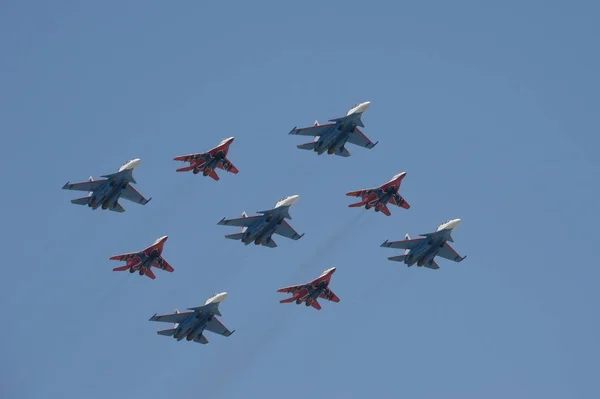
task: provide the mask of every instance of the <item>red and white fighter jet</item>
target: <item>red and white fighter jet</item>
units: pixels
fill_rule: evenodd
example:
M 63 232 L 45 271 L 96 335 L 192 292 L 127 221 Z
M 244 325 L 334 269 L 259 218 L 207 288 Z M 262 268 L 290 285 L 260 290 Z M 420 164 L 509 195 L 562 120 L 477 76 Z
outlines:
M 296 304 L 301 304 L 303 301 L 307 307 L 311 306 L 318 310 L 321 310 L 321 306 L 316 299 L 321 298 L 338 303 L 340 300 L 328 287 L 331 277 L 337 268 L 333 267 L 324 271 L 319 277 L 306 284 L 282 288 L 276 291 L 278 292 L 287 293 L 293 293 L 292 297 L 287 299 L 281 300 L 280 303 L 288 303 L 296 301 Z
M 361 202 L 349 205 L 349 207 L 360 207 L 365 206 L 365 209 L 375 208 L 375 212 L 381 212 L 388 216 L 392 215 L 387 207 L 387 203 L 407 209 L 410 209 L 410 204 L 398 193 L 402 179 L 406 176 L 406 172 L 403 172 L 396 175 L 389 181 L 378 188 L 367 189 L 350 192 L 346 194 L 348 196 L 363 197 Z
M 155 276 L 150 267 L 155 267 L 170 272 L 174 271 L 173 267 L 162 257 L 163 248 L 168 236 L 163 236 L 158 239 L 150 246 L 140 252 L 112 256 L 110 260 L 126 261 L 128 263 L 121 267 L 114 268 L 113 271 L 124 271 L 128 269 L 131 274 L 138 270 L 140 275 L 145 275 L 154 280 Z
M 215 173 L 215 167 L 237 175 L 239 170 L 226 158 L 231 144 L 234 140 L 234 136 L 229 138 L 225 139 L 216 147 L 204 153 L 200 153 L 178 156 L 173 159 L 177 161 L 189 162 L 191 165 L 175 170 L 178 172 L 192 171 L 195 175 L 202 171 L 204 176 L 209 176 L 217 181 L 221 178 Z

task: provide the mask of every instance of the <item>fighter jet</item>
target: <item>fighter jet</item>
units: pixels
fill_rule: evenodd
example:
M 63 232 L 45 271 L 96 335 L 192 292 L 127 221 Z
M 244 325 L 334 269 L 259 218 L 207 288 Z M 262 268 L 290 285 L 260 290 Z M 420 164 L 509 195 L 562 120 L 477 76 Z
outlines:
M 88 191 L 88 196 L 81 198 L 72 200 L 72 204 L 86 205 L 94 210 L 100 207 L 104 210 L 108 209 L 117 212 L 124 212 L 125 210 L 118 202 L 119 198 L 124 198 L 128 200 L 145 206 L 152 198 L 147 199 L 134 188 L 131 183 L 136 184 L 137 183 L 133 177 L 133 170 L 140 164 L 140 159 L 135 159 L 126 162 L 119 168 L 118 172 L 101 176 L 106 179 L 94 180 L 91 175 L 88 182 L 84 182 L 71 184 L 68 182 L 61 188 L 67 190 Z
M 192 341 L 204 344 L 208 344 L 208 339 L 202 334 L 205 330 L 228 337 L 236 331 L 230 331 L 214 316 L 222 316 L 219 310 L 219 305 L 226 297 L 228 293 L 225 292 L 215 295 L 208 299 L 203 306 L 188 308 L 189 312 L 180 313 L 176 308 L 173 314 L 157 316 L 157 313 L 151 317 L 150 321 L 174 323 L 173 329 L 157 331 L 157 334 L 165 336 L 171 336 L 179 342 L 184 338 L 188 341 Z
M 299 128 L 295 127 L 288 134 L 293 135 L 314 136 L 314 141 L 309 143 L 301 144 L 296 147 L 306 150 L 312 150 L 320 155 L 326 152 L 344 157 L 348 157 L 352 154 L 345 148 L 345 144 L 349 143 L 370 149 L 374 147 L 378 142 L 374 143 L 368 138 L 363 133 L 357 126 L 364 127 L 361 117 L 365 111 L 369 108 L 371 102 L 364 102 L 355 106 L 349 110 L 346 116 L 328 120 L 332 123 L 321 125 L 316 120 L 313 127 Z
M 159 238 L 150 246 L 140 252 L 118 255 L 110 257 L 110 260 L 127 261 L 126 265 L 112 269 L 115 271 L 124 271 L 129 269 L 130 274 L 139 271 L 139 275 L 145 275 L 154 280 L 155 276 L 150 267 L 155 267 L 172 273 L 174 270 L 171 266 L 162 256 L 163 248 L 168 236 L 164 236 Z
M 421 238 L 411 239 L 407 233 L 404 241 L 389 242 L 387 239 L 381 246 L 382 247 L 405 249 L 405 254 L 388 258 L 389 260 L 403 262 L 409 267 L 415 264 L 420 267 L 424 266 L 431 269 L 440 269 L 434 259 L 436 255 L 456 262 L 460 262 L 466 258 L 459 255 L 447 242 L 453 242 L 451 233 L 460 223 L 462 219 L 454 219 L 442 223 L 434 233 L 421 234 Z
M 217 181 L 221 178 L 215 173 L 215 167 L 237 175 L 239 170 L 226 158 L 231 144 L 234 140 L 234 136 L 229 138 L 225 139 L 216 147 L 204 153 L 199 153 L 180 156 L 175 157 L 174 160 L 178 161 L 189 162 L 191 165 L 176 170 L 176 172 L 181 172 L 192 171 L 195 175 L 202 171 L 204 176 L 209 176 Z
M 362 201 L 354 204 L 349 205 L 349 207 L 360 207 L 364 205 L 366 209 L 374 208 L 376 212 L 381 212 L 388 216 L 392 215 L 386 205 L 388 203 L 401 207 L 408 210 L 410 206 L 398 192 L 402 181 L 406 175 L 406 171 L 396 175 L 389 181 L 378 188 L 368 189 L 350 192 L 345 195 L 349 196 L 362 197 Z
M 249 217 L 244 211 L 241 218 L 226 220 L 224 217 L 217 225 L 233 226 L 237 226 L 242 228 L 240 233 L 226 235 L 225 238 L 236 240 L 241 240 L 246 246 L 253 242 L 257 245 L 261 245 L 273 248 L 278 246 L 271 237 L 274 233 L 295 240 L 297 240 L 304 236 L 297 233 L 284 219 L 291 219 L 289 208 L 299 199 L 299 195 L 293 195 L 282 199 L 270 210 L 256 212 L 262 215 Z
M 306 307 L 311 306 L 318 310 L 321 310 L 321 306 L 318 301 L 318 298 L 322 298 L 336 303 L 341 300 L 328 288 L 332 275 L 337 269 L 334 267 L 324 271 L 319 277 L 306 284 L 282 288 L 276 291 L 278 292 L 287 293 L 293 293 L 292 297 L 287 299 L 281 300 L 280 303 L 289 303 L 295 301 L 298 305 L 304 302 Z

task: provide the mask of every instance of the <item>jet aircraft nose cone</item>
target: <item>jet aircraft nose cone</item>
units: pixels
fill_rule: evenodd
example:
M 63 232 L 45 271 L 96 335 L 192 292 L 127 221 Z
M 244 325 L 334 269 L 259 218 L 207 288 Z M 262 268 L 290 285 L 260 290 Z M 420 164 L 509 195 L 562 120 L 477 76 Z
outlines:
M 296 203 L 299 198 L 299 195 L 291 195 L 280 200 L 276 205 L 276 207 L 285 206 L 290 206 Z
M 223 292 L 223 293 L 216 294 L 208 299 L 207 300 L 205 304 L 206 305 L 208 305 L 212 303 L 219 303 L 223 301 L 227 296 L 228 295 L 227 292 Z
M 232 143 L 234 141 L 235 137 L 228 137 L 230 138 L 226 138 L 220 142 L 219 146 L 227 144 L 228 145 Z
M 449 229 L 453 229 L 457 227 L 461 222 L 461 219 L 457 219 L 459 218 L 451 220 L 445 222 L 439 226 L 438 231 Z
M 290 204 L 290 205 L 295 203 L 299 199 L 299 195 L 293 195 L 289 197 L 288 197 L 286 201 L 286 202 Z
M 119 168 L 119 172 L 124 170 L 133 169 L 139 166 L 141 160 L 138 158 L 126 162 Z
M 352 114 L 359 113 L 364 113 L 370 106 L 371 102 L 367 101 L 359 104 L 355 106 L 351 109 L 348 111 L 347 116 Z
M 448 222 L 448 227 L 453 229 L 457 227 L 461 223 L 461 219 L 459 218 L 452 220 Z
M 214 302 L 221 302 L 226 298 L 228 294 L 227 292 L 225 292 L 215 295 Z

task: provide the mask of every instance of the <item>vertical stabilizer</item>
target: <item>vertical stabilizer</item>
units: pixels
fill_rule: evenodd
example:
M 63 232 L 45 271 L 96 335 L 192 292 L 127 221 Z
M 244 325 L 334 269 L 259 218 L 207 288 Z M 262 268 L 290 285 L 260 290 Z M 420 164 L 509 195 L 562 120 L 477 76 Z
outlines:
M 410 237 L 408 233 L 406 234 L 405 235 L 405 240 L 410 240 Z M 408 254 L 409 250 L 410 249 L 405 249 L 405 255 Z
M 246 212 L 244 211 L 241 216 L 243 217 L 241 218 L 246 218 L 248 217 Z M 241 229 L 242 232 L 245 232 L 246 231 L 248 227 L 247 226 L 243 226 Z
M 93 183 L 93 178 L 90 174 L 89 179 L 90 184 L 92 181 Z M 93 195 L 93 191 L 89 191 L 88 194 L 88 196 L 92 196 Z
M 176 329 L 178 328 L 179 324 L 180 323 L 174 323 L 174 324 L 173 328 Z M 178 314 L 180 313 L 178 309 L 175 309 L 174 312 L 174 314 Z

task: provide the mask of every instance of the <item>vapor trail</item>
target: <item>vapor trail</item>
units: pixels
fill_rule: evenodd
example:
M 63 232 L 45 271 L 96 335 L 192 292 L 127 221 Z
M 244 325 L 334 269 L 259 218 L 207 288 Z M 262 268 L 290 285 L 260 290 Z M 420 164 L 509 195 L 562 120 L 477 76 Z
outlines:
M 222 394 L 225 390 L 228 382 L 236 379 L 259 358 L 260 354 L 266 350 L 287 328 L 294 315 L 293 309 L 274 315 L 269 309 L 270 303 L 259 307 L 257 311 L 249 314 L 247 318 L 239 324 L 238 330 L 241 332 L 248 327 L 255 323 L 255 320 L 261 320 L 261 334 L 254 337 L 251 346 L 243 358 L 229 358 L 240 352 L 238 343 L 230 345 L 226 353 L 221 355 L 221 359 L 227 364 L 227 373 L 220 373 L 216 376 L 210 376 L 211 385 L 204 393 L 210 396 Z M 296 268 L 290 280 L 298 280 L 298 283 L 305 282 L 317 277 L 316 273 L 327 267 L 318 261 L 323 257 L 334 252 L 345 239 L 353 233 L 353 229 L 363 218 L 366 212 L 362 212 L 351 219 L 339 225 L 329 237 L 321 243 L 309 257 Z

